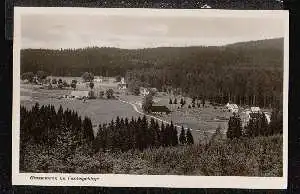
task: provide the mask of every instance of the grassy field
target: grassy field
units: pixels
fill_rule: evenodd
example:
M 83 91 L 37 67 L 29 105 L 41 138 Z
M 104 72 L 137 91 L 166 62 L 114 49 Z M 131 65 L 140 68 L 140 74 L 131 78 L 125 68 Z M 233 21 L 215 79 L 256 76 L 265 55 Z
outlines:
M 179 103 L 181 96 L 177 96 L 178 105 L 174 105 L 176 104 L 169 105 L 169 101 L 170 97 L 174 100 L 174 96 L 165 95 L 159 93 L 153 98 L 154 104 L 167 106 L 172 112 L 168 115 L 164 115 L 154 114 L 153 115 L 164 120 L 169 121 L 173 121 L 173 123 L 186 128 L 190 128 L 195 141 L 198 142 L 205 140 L 205 138 L 210 138 L 215 131 L 217 127 L 221 127 L 221 132 L 226 133 L 227 129 L 228 119 L 232 114 L 228 112 L 223 112 L 221 107 L 214 107 L 210 105 L 206 104 L 205 108 L 193 108 L 189 109 L 187 104 L 183 108 L 177 108 L 181 105 Z M 129 95 L 120 97 L 124 100 L 133 103 L 137 103 L 142 102 L 142 96 L 137 96 Z M 192 99 L 185 97 L 186 103 L 191 104 Z M 141 107 L 137 106 L 140 111 L 142 111 Z M 177 131 L 180 132 L 180 129 Z
M 275 177 L 282 176 L 282 136 L 278 135 L 277 136 L 236 139 L 234 140 L 217 140 L 205 145 L 201 144 L 186 146 L 178 146 L 176 147 L 148 149 L 143 151 L 134 150 L 122 153 L 99 152 L 95 154 L 88 154 L 86 149 L 77 149 L 73 155 L 64 160 L 61 157 L 61 148 L 44 149 L 38 146 L 30 145 L 25 149 L 26 157 L 21 172 L 79 173 L 85 173 L 96 174 L 100 173 L 155 175 L 191 175 L 214 176 L 252 176 Z
M 141 116 L 136 112 L 134 111 L 131 105 L 123 103 L 117 100 L 97 99 L 89 100 L 84 103 L 83 101 L 74 99 L 59 99 L 55 98 L 63 95 L 70 94 L 71 90 L 51 90 L 34 88 L 29 85 L 23 85 L 21 91 L 21 105 L 26 106 L 24 107 L 30 108 L 37 102 L 42 105 L 52 104 L 58 109 L 61 104 L 64 109 L 66 108 L 77 111 L 81 116 L 88 116 L 92 121 L 93 125 L 97 126 L 103 122 L 109 122 L 113 119 L 116 119 L 117 116 L 122 117 L 128 117 L 128 118 Z

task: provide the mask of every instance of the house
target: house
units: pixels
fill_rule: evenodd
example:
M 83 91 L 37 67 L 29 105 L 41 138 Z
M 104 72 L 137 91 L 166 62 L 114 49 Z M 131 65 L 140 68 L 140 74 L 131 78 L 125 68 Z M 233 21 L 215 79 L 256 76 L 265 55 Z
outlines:
M 238 111 L 239 109 L 237 104 L 231 104 L 227 103 L 226 106 L 226 107 L 230 112 L 234 113 L 238 113 Z
M 118 89 L 127 89 L 128 87 L 128 85 L 125 81 L 124 77 L 122 77 L 121 80 L 118 85 Z
M 251 107 L 250 110 L 251 108 L 251 112 L 256 113 L 260 112 L 260 108 L 258 107 Z
M 150 92 L 147 88 L 141 87 L 140 88 L 140 94 L 143 96 L 145 96 L 149 94 Z
M 261 115 L 259 114 L 264 114 L 268 123 L 269 124 L 271 120 L 270 118 L 271 118 L 270 114 L 267 112 L 253 112 L 249 110 L 244 110 L 246 111 L 241 112 L 239 115 L 241 119 L 242 123 L 242 125 L 243 127 L 247 125 L 249 123 L 250 119 L 254 119 L 259 117 Z
M 90 94 L 89 91 L 72 91 L 70 95 L 71 97 L 79 99 L 88 98 L 89 98 Z
M 164 113 L 169 114 L 171 111 L 165 106 L 152 106 L 151 109 L 150 109 L 152 113 L 161 113 L 159 114 Z

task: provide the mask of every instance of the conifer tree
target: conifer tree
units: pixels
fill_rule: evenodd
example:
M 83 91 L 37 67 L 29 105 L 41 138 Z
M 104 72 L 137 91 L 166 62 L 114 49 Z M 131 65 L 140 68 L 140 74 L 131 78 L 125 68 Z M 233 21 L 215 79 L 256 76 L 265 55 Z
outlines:
M 182 125 L 181 132 L 179 138 L 180 145 L 181 144 L 183 145 L 186 144 L 186 137 L 184 128 Z
M 91 121 L 88 117 L 85 117 L 83 123 L 83 128 L 84 132 L 83 130 L 84 138 L 89 142 L 91 142 L 94 138 L 93 131 L 93 127 Z
M 154 144 L 155 147 L 159 147 L 160 145 L 160 137 L 161 139 L 160 134 L 160 127 L 158 121 L 156 121 L 155 124 L 155 130 L 154 128 L 155 133 Z
M 194 140 L 190 130 L 188 127 L 186 134 L 186 140 L 188 145 L 194 144 Z
M 170 141 L 170 145 L 175 146 L 176 146 L 178 145 L 178 141 L 177 130 L 172 121 L 171 120 L 170 129 L 170 137 L 169 135 Z
M 141 122 L 141 130 L 143 134 L 142 135 L 142 142 L 141 140 L 142 145 L 142 149 L 144 149 L 148 147 L 151 140 L 151 139 L 148 129 L 148 124 L 146 116 L 144 115 Z
M 242 131 L 241 120 L 239 116 L 234 113 L 234 115 L 230 117 L 228 124 L 227 137 L 228 138 L 230 139 L 237 138 L 241 137 L 242 133 Z
M 166 145 L 165 138 L 165 126 L 163 122 L 161 123 L 160 138 L 160 142 L 161 146 L 165 146 Z

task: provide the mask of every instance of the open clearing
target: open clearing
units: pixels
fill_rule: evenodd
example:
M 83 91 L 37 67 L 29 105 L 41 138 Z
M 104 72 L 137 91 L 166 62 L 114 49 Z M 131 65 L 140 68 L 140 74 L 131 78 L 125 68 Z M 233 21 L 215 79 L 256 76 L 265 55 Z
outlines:
M 82 116 L 86 116 L 90 117 L 95 128 L 101 123 L 105 122 L 109 122 L 113 119 L 116 119 L 117 116 L 122 117 L 128 117 L 128 118 L 141 116 L 140 114 L 134 111 L 134 110 L 129 104 L 121 103 L 120 101 L 116 100 L 99 99 L 89 100 L 84 103 L 83 101 L 74 99 L 58 99 L 55 97 L 68 94 L 72 91 L 68 90 L 52 90 L 33 88 L 27 85 L 21 89 L 21 104 L 27 108 L 31 108 L 37 101 L 40 105 L 44 105 L 53 104 L 57 110 L 61 104 L 64 109 L 67 108 L 78 112 L 78 114 Z

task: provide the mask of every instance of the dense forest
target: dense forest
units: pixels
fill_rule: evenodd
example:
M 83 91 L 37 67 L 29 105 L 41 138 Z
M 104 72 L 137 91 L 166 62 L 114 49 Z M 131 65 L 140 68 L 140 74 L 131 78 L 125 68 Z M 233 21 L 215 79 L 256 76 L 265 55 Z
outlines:
M 283 72 L 283 39 L 272 39 L 241 43 L 217 47 L 175 47 L 169 48 L 165 47 L 130 50 L 114 48 L 96 48 L 50 50 L 44 49 L 27 49 L 21 51 L 21 72 L 35 72 L 42 70 L 54 75 L 65 76 L 80 76 L 85 72 L 92 72 L 96 75 L 111 76 L 125 76 L 130 88 L 138 86 L 148 86 L 155 87 L 162 91 L 167 91 L 169 87 L 175 89 L 180 93 L 194 97 L 205 98 L 217 103 L 226 103 L 230 101 L 238 104 L 255 105 L 263 107 L 273 107 L 280 108 L 282 104 Z

